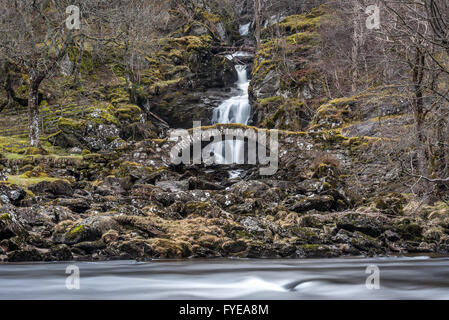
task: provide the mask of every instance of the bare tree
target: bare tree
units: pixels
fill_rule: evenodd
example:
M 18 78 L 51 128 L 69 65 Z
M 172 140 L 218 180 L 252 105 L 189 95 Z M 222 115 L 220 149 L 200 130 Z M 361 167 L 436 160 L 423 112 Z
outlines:
M 390 59 L 395 61 L 398 69 L 402 70 L 401 75 L 394 84 L 404 88 L 409 94 L 411 109 L 413 114 L 416 157 L 416 170 L 412 167 L 412 175 L 418 178 L 418 194 L 427 202 L 432 202 L 436 194 L 436 185 L 447 182 L 447 177 L 442 176 L 434 177 L 442 173 L 434 170 L 435 152 L 432 147 L 435 143 L 433 135 L 434 128 L 428 126 L 434 117 L 441 117 L 437 131 L 437 140 L 441 140 L 444 135 L 443 130 L 446 123 L 443 110 L 448 101 L 449 88 L 447 84 L 447 54 L 445 44 L 449 30 L 442 15 L 438 14 L 439 6 L 445 2 L 429 0 L 412 2 L 404 1 L 392 1 L 384 0 L 382 2 L 386 9 L 383 25 L 384 41 L 389 49 Z M 443 141 L 436 141 L 437 145 L 444 149 Z M 440 150 L 444 154 L 441 156 L 445 159 L 444 150 Z
M 68 15 L 65 10 L 71 3 L 67 0 L 56 1 L 42 0 L 31 1 L 9 0 L 0 0 L 0 56 L 16 67 L 27 76 L 28 88 L 28 102 L 29 136 L 31 146 L 39 147 L 39 102 L 38 93 L 41 84 L 55 68 L 65 55 L 68 47 L 72 42 L 72 30 L 68 30 L 65 23 Z
M 258 50 L 259 49 L 261 44 L 261 39 L 262 19 L 262 0 L 253 0 L 254 12 L 254 20 L 255 30 L 256 50 Z

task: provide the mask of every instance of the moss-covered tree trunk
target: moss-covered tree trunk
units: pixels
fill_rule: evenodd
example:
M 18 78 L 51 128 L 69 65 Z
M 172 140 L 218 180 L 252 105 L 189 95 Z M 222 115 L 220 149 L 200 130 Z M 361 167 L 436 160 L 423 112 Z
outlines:
M 39 147 L 39 105 L 38 92 L 39 88 L 42 78 L 32 74 L 30 77 L 30 82 L 28 88 L 28 117 L 29 137 L 30 145 L 33 147 Z
M 80 84 L 81 68 L 81 63 L 83 58 L 85 46 L 85 38 L 84 34 L 81 34 L 81 39 L 79 52 L 75 65 L 74 72 L 74 85 L 77 86 Z

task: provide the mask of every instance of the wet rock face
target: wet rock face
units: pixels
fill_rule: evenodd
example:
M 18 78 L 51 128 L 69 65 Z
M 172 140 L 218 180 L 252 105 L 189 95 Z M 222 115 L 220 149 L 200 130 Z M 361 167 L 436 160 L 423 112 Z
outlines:
M 213 110 L 224 100 L 233 94 L 224 88 L 232 86 L 237 80 L 237 73 L 233 64 L 227 59 L 223 57 L 200 57 L 196 54 L 190 56 L 191 63 L 201 59 L 208 60 L 207 65 L 200 61 L 197 62 L 201 69 L 197 70 L 190 83 L 180 83 L 172 90 L 151 96 L 150 102 L 150 107 L 151 111 L 157 114 L 169 124 L 173 128 L 192 128 L 193 121 L 200 121 L 205 125 L 209 125 Z
M 261 99 L 271 97 L 279 94 L 280 86 L 280 77 L 278 73 L 274 70 L 272 70 L 267 73 L 260 81 L 260 85 L 256 87 L 257 86 L 253 87 L 253 89 L 252 93 L 253 97 L 257 99 Z

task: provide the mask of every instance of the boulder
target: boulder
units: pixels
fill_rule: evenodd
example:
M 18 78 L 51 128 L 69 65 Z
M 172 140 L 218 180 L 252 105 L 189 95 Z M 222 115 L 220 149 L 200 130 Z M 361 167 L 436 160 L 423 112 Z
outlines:
M 64 180 L 58 180 L 54 181 L 43 181 L 33 185 L 29 187 L 29 190 L 36 194 L 49 193 L 55 196 L 68 196 L 68 197 L 72 196 L 74 192 L 70 183 Z
M 289 210 L 294 211 L 299 213 L 308 211 L 312 210 L 323 211 L 328 211 L 332 209 L 334 205 L 335 201 L 333 197 L 328 195 L 318 195 L 314 194 L 307 197 L 304 196 L 300 197 L 291 197 L 287 198 L 284 204 Z
M 383 233 L 384 229 L 383 223 L 378 219 L 374 217 L 365 216 L 358 214 L 348 213 L 342 218 L 337 221 L 337 229 L 343 229 L 351 232 L 358 231 L 367 235 L 374 237 L 378 237 Z
M 183 181 L 157 181 L 155 185 L 165 191 L 174 192 L 185 191 L 189 190 L 189 181 L 185 180 Z
M 63 244 L 58 244 L 60 245 L 54 245 L 51 249 L 50 251 L 51 259 L 57 261 L 69 261 L 73 259 L 72 253 L 70 249 L 67 245 Z
M 74 224 L 64 224 L 59 227 L 55 228 L 52 238 L 54 242 L 58 243 L 62 243 L 71 245 L 82 242 L 87 241 L 92 241 L 99 240 L 106 231 L 113 229 L 118 231 L 119 225 L 113 218 L 105 216 L 92 216 L 85 219 L 78 223 Z
M 224 243 L 223 242 L 222 248 L 225 252 L 233 254 L 234 253 L 242 252 L 242 251 L 246 250 L 247 246 L 246 242 L 242 240 L 239 240 L 235 241 L 228 241 Z
M 15 205 L 19 205 L 20 201 L 24 199 L 26 195 L 26 193 L 24 189 L 16 185 L 12 184 L 7 184 L 1 183 L 0 186 L 0 200 L 5 203 L 11 203 Z
M 78 198 L 62 199 L 60 198 L 56 200 L 57 204 L 57 205 L 67 207 L 71 210 L 76 213 L 83 213 L 87 211 L 90 207 L 91 205 L 90 201 L 85 198 Z
M 19 250 L 8 252 L 7 255 L 8 262 L 25 262 L 42 261 L 43 257 L 41 253 L 36 249 L 26 249 L 22 250 Z

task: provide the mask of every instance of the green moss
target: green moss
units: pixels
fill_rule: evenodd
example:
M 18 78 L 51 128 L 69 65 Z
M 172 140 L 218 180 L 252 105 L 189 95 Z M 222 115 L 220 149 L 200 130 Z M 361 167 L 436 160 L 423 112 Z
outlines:
M 357 97 L 342 97 L 344 98 L 339 98 L 329 101 L 329 104 L 336 106 L 351 105 L 356 103 L 357 101 Z
M 396 193 L 389 193 L 385 195 L 381 195 L 373 201 L 376 208 L 383 212 L 387 214 L 397 214 L 395 215 L 403 214 L 403 210 L 404 206 L 406 203 L 406 199 L 402 194 Z
M 199 52 L 210 49 L 212 38 L 210 35 L 202 35 L 200 36 L 186 36 L 178 38 L 164 38 L 160 40 L 160 44 L 162 45 L 164 50 L 169 51 L 173 50 L 173 48 L 190 52 Z M 184 52 L 183 56 L 186 54 Z
M 3 223 L 8 224 L 11 220 L 11 215 L 8 213 L 2 213 L 4 214 L 0 214 L 0 222 L 5 222 Z
M 117 88 L 113 88 L 108 94 L 108 100 L 114 105 L 122 103 L 129 103 L 130 99 L 129 94 L 128 90 L 127 92 L 123 87 L 115 87 Z
M 72 228 L 66 233 L 66 237 L 67 237 L 71 239 L 76 237 L 81 234 L 85 231 L 85 226 L 83 225 L 79 225 Z
M 323 148 L 325 147 L 329 147 L 334 145 L 338 145 L 337 146 L 342 144 L 349 139 L 341 134 L 341 130 L 336 129 L 338 130 L 323 130 L 315 132 L 311 132 L 308 134 L 318 142 L 320 142 L 323 144 Z
M 32 170 L 34 171 L 27 171 L 21 175 L 20 174 L 20 178 L 26 179 L 31 178 L 44 178 L 49 176 L 45 173 L 45 172 L 37 170 Z
M 140 115 L 142 111 L 137 105 L 127 104 L 125 105 L 120 105 L 118 109 L 114 112 L 119 121 L 129 121 L 136 122 L 140 120 Z
M 449 204 L 439 201 L 441 202 L 437 202 L 433 205 L 432 206 L 428 205 L 423 206 L 421 210 L 421 216 L 425 218 L 426 219 L 433 219 L 437 218 L 440 219 L 444 218 L 449 217 Z
M 237 230 L 239 231 L 234 231 L 234 235 L 236 239 L 251 239 L 255 237 L 250 233 L 247 232 L 243 230 Z
M 301 245 L 300 248 L 304 249 L 308 251 L 310 251 L 308 250 L 314 251 L 319 249 L 321 245 L 319 244 L 303 244 L 305 245 Z
M 188 66 L 184 65 L 179 65 L 175 66 L 171 65 L 163 65 L 162 67 L 161 65 L 161 70 L 163 73 L 165 78 L 168 79 L 174 80 L 189 73 L 190 72 L 190 68 Z
M 313 32 L 301 32 L 303 33 L 298 33 L 291 35 L 286 38 L 288 44 L 297 46 L 298 45 L 302 45 L 302 47 L 298 48 L 294 48 L 294 50 L 298 50 L 297 49 L 301 50 L 308 49 L 310 45 L 311 46 L 316 44 L 317 46 L 319 37 L 317 33 Z
M 37 177 L 28 177 L 28 175 L 8 175 L 8 183 L 14 184 L 23 187 L 27 188 L 32 185 L 36 184 L 43 181 L 51 181 L 62 180 L 59 178 L 54 178 L 45 176 Z
M 278 28 L 282 34 L 286 35 L 294 33 L 309 31 L 316 29 L 316 27 L 320 25 L 323 19 L 326 18 L 326 11 L 324 6 L 313 9 L 309 13 L 300 15 L 292 15 L 285 18 L 278 23 L 264 29 L 262 33 L 265 37 L 269 34 L 272 29 Z
M 269 129 L 292 130 L 296 131 L 302 129 L 302 120 L 301 115 L 304 108 L 304 102 L 299 100 L 300 99 L 292 98 L 286 100 L 282 99 L 274 99 L 268 98 L 259 100 L 259 107 L 264 114 L 268 114 L 274 111 L 271 116 L 267 115 L 260 125 L 261 126 Z M 274 101 L 271 106 L 270 101 Z
M 113 124 L 118 125 L 120 124 L 118 120 L 114 115 L 115 110 L 113 105 L 108 103 L 99 103 L 94 106 L 89 108 L 88 108 L 86 112 L 87 114 L 85 118 L 86 120 L 97 123 L 98 124 Z
M 85 45 L 81 59 L 80 67 L 82 73 L 87 74 L 93 72 L 97 66 L 99 65 L 94 63 L 94 61 L 92 57 L 92 47 L 87 43 L 85 43 Z M 69 59 L 70 59 L 72 63 L 77 63 L 76 62 L 79 58 L 80 53 L 81 51 L 79 46 L 71 46 L 73 47 L 69 47 L 68 52 Z
M 26 137 L 22 137 L 12 136 L 10 137 L 0 136 L 0 148 L 2 151 L 10 153 L 25 154 L 26 150 L 29 146 L 28 144 L 28 140 Z
M 422 227 L 415 223 L 414 223 L 409 219 L 402 219 L 396 226 L 397 230 L 401 237 L 405 239 L 406 240 L 417 241 L 421 241 L 422 239 Z
M 58 121 L 58 128 L 63 131 L 69 133 L 80 132 L 84 132 L 87 127 L 87 125 L 86 121 L 82 120 L 78 120 L 60 117 Z
M 135 172 L 141 175 L 145 174 L 146 175 L 150 174 L 156 171 L 153 167 L 150 167 L 144 166 L 138 163 L 126 161 L 122 163 L 121 162 L 120 166 L 117 171 L 117 175 L 120 177 L 127 177 L 133 172 Z
M 151 91 L 154 95 L 157 91 L 163 90 L 169 87 L 175 86 L 183 79 L 181 78 L 176 78 L 178 79 L 174 79 L 165 81 L 158 81 L 152 84 L 149 89 L 150 89 L 150 93 Z
M 185 204 L 184 208 L 184 212 L 188 215 L 192 214 L 205 215 L 210 212 L 211 212 L 213 208 L 209 202 L 197 201 L 190 201 Z
M 221 20 L 219 16 L 215 14 L 204 10 L 200 10 L 201 15 L 203 19 L 207 22 L 211 23 L 212 24 L 219 23 Z
M 259 78 L 264 78 L 267 73 L 275 68 L 275 61 L 274 61 L 270 59 L 266 59 L 260 60 L 262 59 L 256 59 L 252 73 L 253 77 L 257 76 Z M 257 61 L 261 60 L 260 61 L 260 62 Z
M 321 129 L 330 129 L 341 128 L 344 124 L 352 121 L 356 115 L 354 112 L 355 106 L 357 99 L 356 97 L 350 97 L 348 98 L 341 98 L 332 100 L 327 103 L 320 106 L 317 111 L 312 121 L 310 129 L 314 130 Z
M 265 98 L 263 99 L 259 99 L 258 102 L 261 106 L 272 105 L 276 105 L 282 103 L 283 99 L 281 96 L 274 96 L 272 97 Z

